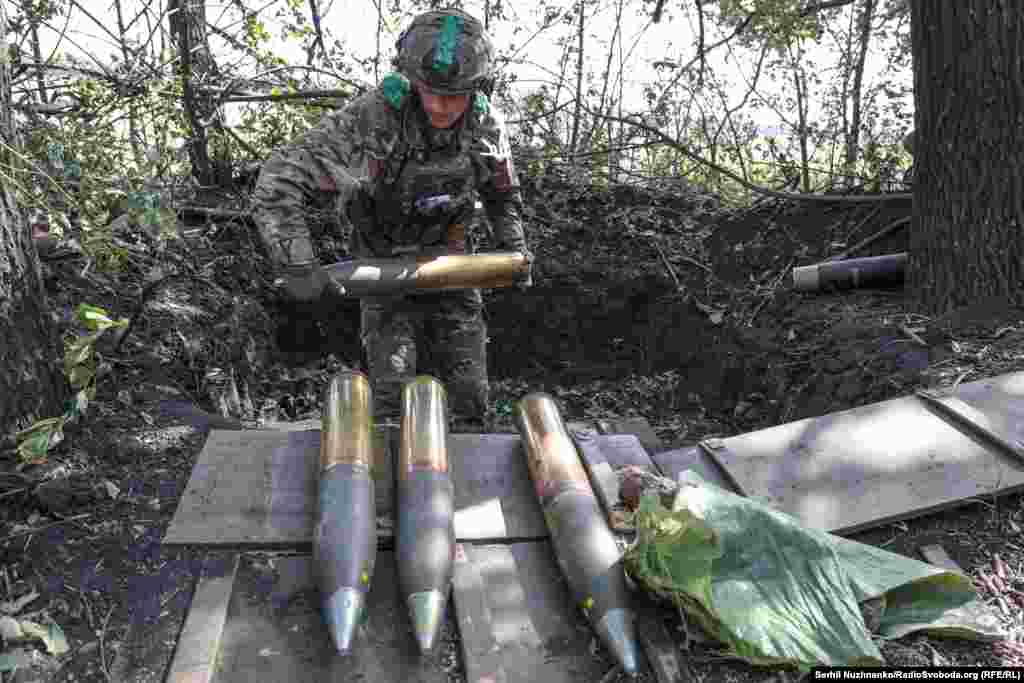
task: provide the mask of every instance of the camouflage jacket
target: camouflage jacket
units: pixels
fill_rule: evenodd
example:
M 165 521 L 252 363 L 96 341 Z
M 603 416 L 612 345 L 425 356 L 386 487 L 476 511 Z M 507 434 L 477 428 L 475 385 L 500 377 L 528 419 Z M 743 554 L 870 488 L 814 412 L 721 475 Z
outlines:
M 450 243 L 450 227 L 457 223 L 465 225 L 479 195 L 493 228 L 497 249 L 526 250 L 521 215 L 522 202 L 503 117 L 479 94 L 459 123 L 450 130 L 430 129 L 418 99 L 414 97 L 403 77 L 392 74 L 377 87 L 355 99 L 343 109 L 329 114 L 298 140 L 275 151 L 263 166 L 254 191 L 254 218 L 262 240 L 276 266 L 315 262 L 305 216 L 306 206 L 316 192 L 336 192 L 342 208 L 358 194 L 374 196 L 373 221 L 354 221 L 352 250 L 355 255 L 385 255 L 416 250 L 416 246 Z

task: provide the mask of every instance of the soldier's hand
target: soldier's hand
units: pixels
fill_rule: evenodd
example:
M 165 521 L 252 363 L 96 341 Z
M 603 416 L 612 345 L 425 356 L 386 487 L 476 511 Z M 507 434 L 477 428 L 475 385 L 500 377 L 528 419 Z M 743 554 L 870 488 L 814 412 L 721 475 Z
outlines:
M 533 286 L 532 271 L 532 266 L 534 259 L 532 252 L 524 247 L 516 250 L 523 255 L 526 261 L 527 267 L 527 274 L 525 278 L 517 284 L 520 291 L 525 291 Z
M 282 268 L 279 275 L 274 282 L 275 287 L 284 299 L 295 302 L 314 302 L 323 294 L 323 283 L 315 275 L 317 270 L 314 265 L 300 267 Z

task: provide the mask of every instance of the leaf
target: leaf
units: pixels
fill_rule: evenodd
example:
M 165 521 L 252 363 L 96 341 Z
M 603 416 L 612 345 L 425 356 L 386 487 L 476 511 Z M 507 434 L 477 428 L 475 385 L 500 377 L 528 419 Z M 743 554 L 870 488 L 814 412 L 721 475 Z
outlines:
M 85 365 L 94 360 L 95 356 L 95 352 L 94 339 L 87 340 L 83 337 L 70 344 L 65 353 L 64 364 L 64 374 L 70 376 L 71 372 L 77 367 Z
M 69 648 L 65 635 L 62 630 L 56 623 L 52 623 L 47 626 L 43 626 L 34 622 L 26 621 L 22 621 L 21 625 L 26 637 L 35 638 L 41 640 L 49 653 L 56 656 L 62 655 L 68 652 Z
M 96 368 L 93 366 L 80 365 L 73 368 L 69 376 L 69 381 L 71 385 L 76 391 L 85 387 L 96 377 Z
M 91 330 L 96 331 L 110 326 L 115 323 L 109 316 L 105 309 L 83 303 L 78 306 L 75 311 L 76 318 L 84 324 Z

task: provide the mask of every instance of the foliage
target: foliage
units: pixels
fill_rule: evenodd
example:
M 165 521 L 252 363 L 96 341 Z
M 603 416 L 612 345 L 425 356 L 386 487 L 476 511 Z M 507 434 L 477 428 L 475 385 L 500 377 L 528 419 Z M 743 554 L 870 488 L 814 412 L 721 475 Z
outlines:
M 64 371 L 74 392 L 61 416 L 41 420 L 16 435 L 18 453 L 23 462 L 36 464 L 45 462 L 47 452 L 63 440 L 63 430 L 66 425 L 74 422 L 83 416 L 90 402 L 95 399 L 100 356 L 96 349 L 97 341 L 110 330 L 125 327 L 130 323 L 127 319 L 112 320 L 103 308 L 80 303 L 75 312 L 76 317 L 90 332 L 67 342 L 64 361 Z

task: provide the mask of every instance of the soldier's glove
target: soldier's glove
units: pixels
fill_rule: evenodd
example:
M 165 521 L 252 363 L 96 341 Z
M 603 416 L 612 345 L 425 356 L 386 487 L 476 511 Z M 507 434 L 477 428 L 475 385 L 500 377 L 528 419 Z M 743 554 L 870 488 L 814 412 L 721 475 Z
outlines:
M 506 248 L 510 251 L 514 251 L 523 255 L 526 261 L 527 269 L 526 277 L 520 281 L 516 285 L 520 291 L 525 291 L 533 286 L 532 271 L 532 266 L 534 259 L 532 252 L 524 246 Z
M 274 282 L 274 286 L 284 299 L 290 302 L 299 303 L 315 302 L 323 294 L 324 284 L 316 277 L 317 267 L 315 263 L 283 266 L 278 270 L 279 274 Z

